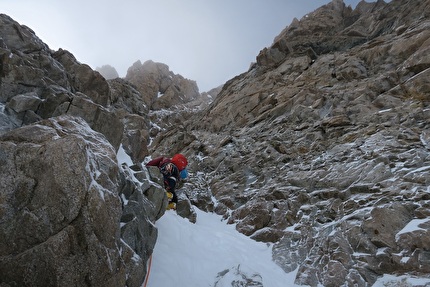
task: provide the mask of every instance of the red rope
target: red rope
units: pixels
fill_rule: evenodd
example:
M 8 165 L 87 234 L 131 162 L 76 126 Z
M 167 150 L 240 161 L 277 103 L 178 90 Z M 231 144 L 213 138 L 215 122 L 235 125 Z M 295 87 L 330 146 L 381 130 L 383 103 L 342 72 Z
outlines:
M 149 264 L 146 276 L 144 285 L 142 286 L 146 287 L 147 285 L 150 273 L 152 260 L 152 253 L 149 259 Z

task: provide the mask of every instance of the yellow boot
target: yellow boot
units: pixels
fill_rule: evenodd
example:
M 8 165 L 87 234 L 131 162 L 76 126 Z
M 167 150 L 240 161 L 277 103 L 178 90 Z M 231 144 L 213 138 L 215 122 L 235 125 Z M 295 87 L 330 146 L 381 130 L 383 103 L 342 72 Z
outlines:
M 169 192 L 166 192 L 169 202 L 171 201 L 173 197 L 173 193 Z
M 176 210 L 176 203 L 172 202 L 170 202 L 167 207 L 166 209 L 169 210 L 173 209 L 171 210 Z

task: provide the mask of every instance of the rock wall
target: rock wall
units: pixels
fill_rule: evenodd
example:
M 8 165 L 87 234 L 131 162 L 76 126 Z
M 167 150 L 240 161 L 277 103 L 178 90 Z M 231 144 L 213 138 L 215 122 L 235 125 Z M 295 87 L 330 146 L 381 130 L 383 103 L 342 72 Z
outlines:
M 140 93 L 129 83 L 120 79 L 108 81 L 87 65 L 79 63 L 71 53 L 65 50 L 53 51 L 37 37 L 30 28 L 20 25 L 8 16 L 0 14 L 0 175 L 2 179 L 0 185 L 0 286 L 141 286 L 146 275 L 146 265 L 154 247 L 158 235 L 153 223 L 163 215 L 167 202 L 159 173 L 147 170 L 139 164 L 148 154 L 149 129 L 148 110 Z M 117 161 L 117 151 L 125 149 L 135 163 L 132 167 Z
M 0 266 L 1 280 L 14 286 L 96 285 L 106 280 L 106 286 L 124 286 L 126 272 L 121 258 L 119 236 L 120 232 L 121 202 L 118 196 L 118 166 L 115 159 L 115 152 L 110 144 L 88 127 L 83 120 L 68 118 L 58 118 L 14 130 L 1 136 L 1 168 L 2 186 L 1 201 L 2 205 L 0 251 Z
M 262 50 L 248 71 L 228 81 L 209 107 L 183 123 L 182 127 L 163 134 L 163 139 L 150 149 L 159 150 L 180 149 L 189 156 L 191 177 L 185 188 L 188 197 L 198 207 L 221 214 L 241 232 L 255 239 L 273 244 L 273 259 L 287 272 L 298 270 L 296 284 L 313 286 L 371 286 L 381 274 L 405 274 L 428 277 L 430 249 L 425 241 L 430 235 L 429 195 L 430 191 L 430 84 L 430 32 L 430 1 L 394 0 L 388 3 L 381 1 L 372 3 L 360 2 L 355 9 L 345 6 L 342 0 L 334 0 L 299 20 L 295 19 L 274 41 L 273 45 Z

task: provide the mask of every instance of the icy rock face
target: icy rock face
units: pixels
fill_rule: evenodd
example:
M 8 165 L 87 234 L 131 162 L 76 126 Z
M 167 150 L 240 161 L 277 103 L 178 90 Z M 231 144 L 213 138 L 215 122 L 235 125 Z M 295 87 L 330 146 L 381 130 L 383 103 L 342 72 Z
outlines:
M 315 286 L 371 286 L 381 274 L 406 274 L 428 277 L 430 251 L 425 241 L 430 234 L 430 151 L 429 147 L 430 113 L 430 50 L 430 0 L 420 1 L 411 6 L 409 1 L 376 2 L 372 3 L 360 2 L 354 10 L 335 0 L 287 27 L 275 40 L 272 46 L 262 50 L 250 70 L 228 81 L 210 106 L 183 123 L 180 128 L 163 133 L 151 149 L 160 151 L 181 150 L 189 156 L 191 176 L 184 189 L 191 201 L 202 209 L 216 212 L 237 226 L 238 230 L 256 240 L 273 243 L 273 259 L 287 272 L 298 270 L 296 284 Z
M 119 237 L 120 233 L 121 201 L 118 195 L 118 169 L 115 152 L 111 145 L 94 131 L 82 120 L 65 117 L 45 121 L 8 132 L 1 137 L 1 161 L 0 172 L 2 180 L 1 204 L 0 268 L 2 282 L 20 285 L 47 286 L 100 284 L 96 282 L 105 282 L 107 286 L 124 286 L 126 274 L 121 257 Z
M 160 173 L 151 173 L 139 164 L 148 153 L 147 149 L 149 121 L 147 117 L 148 109 L 145 105 L 139 92 L 124 80 L 116 79 L 108 82 L 97 72 L 91 70 L 89 66 L 78 62 L 70 52 L 64 50 L 52 51 L 29 28 L 21 25 L 1 13 L 0 20 L 0 177 L 0 286 L 141 286 L 146 274 L 147 262 L 155 244 L 157 233 L 154 223 L 164 213 L 167 200 L 160 181 Z M 117 162 L 116 153 L 121 146 L 136 164 L 132 167 Z
M 115 151 L 105 137 L 91 129 L 83 119 L 66 116 L 61 116 L 12 130 L 0 137 L 0 173 L 2 180 L 0 199 L 1 204 L 0 239 L 0 270 L 2 283 L 37 286 L 126 286 L 141 286 L 147 270 L 146 263 L 154 247 L 158 232 L 152 223 L 163 215 L 167 202 L 166 196 L 160 185 L 150 183 L 161 179 L 159 175 L 150 175 L 145 168 L 132 170 L 126 165 L 119 168 Z
M 153 223 L 164 214 L 167 204 L 167 197 L 162 186 L 162 177 L 158 170 L 152 172 L 148 170 L 140 165 L 134 165 L 130 167 L 123 163 L 121 166 L 123 172 L 120 175 L 120 191 L 119 195 L 122 201 L 122 210 L 120 222 L 121 230 L 120 238 L 121 244 L 121 255 L 127 270 L 126 286 L 141 286 L 147 273 L 147 263 L 151 255 L 157 239 L 157 230 Z

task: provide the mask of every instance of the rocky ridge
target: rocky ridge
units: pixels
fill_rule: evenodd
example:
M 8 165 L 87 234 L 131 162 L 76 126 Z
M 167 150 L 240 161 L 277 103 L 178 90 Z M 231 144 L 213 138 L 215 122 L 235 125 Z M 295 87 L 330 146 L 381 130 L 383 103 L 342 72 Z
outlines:
M 381 1 L 372 3 L 360 2 L 354 10 L 339 0 L 334 0 L 299 20 L 295 19 L 275 40 L 271 46 L 262 50 L 249 70 L 227 82 L 209 107 L 182 124 L 180 128 L 162 134 L 163 140 L 155 142 L 149 147 L 150 151 L 168 153 L 170 149 L 181 150 L 190 157 L 192 177 L 183 190 L 192 203 L 204 210 L 218 212 L 241 232 L 257 240 L 273 243 L 273 259 L 287 272 L 298 270 L 296 284 L 312 286 L 370 286 L 383 274 L 403 275 L 428 278 L 430 249 L 427 243 L 430 235 L 430 125 L 429 91 L 430 55 L 430 1 L 394 0 L 388 3 Z

